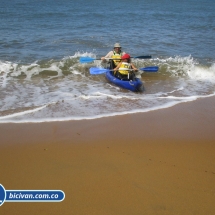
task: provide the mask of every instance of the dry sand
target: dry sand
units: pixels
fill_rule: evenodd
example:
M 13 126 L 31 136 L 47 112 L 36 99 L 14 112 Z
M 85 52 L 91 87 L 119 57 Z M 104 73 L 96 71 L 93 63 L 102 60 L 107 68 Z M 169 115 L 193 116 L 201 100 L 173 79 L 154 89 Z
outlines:
M 0 183 L 8 190 L 23 190 L 27 189 L 34 190 L 62 190 L 66 193 L 64 201 L 57 203 L 5 203 L 0 208 L 0 214 L 8 215 L 15 214 L 29 215 L 44 214 L 104 215 L 116 215 L 159 214 L 182 215 L 197 214 L 204 215 L 215 214 L 215 97 L 178 105 L 171 108 L 139 114 L 135 114 L 91 120 L 30 124 L 0 124 Z

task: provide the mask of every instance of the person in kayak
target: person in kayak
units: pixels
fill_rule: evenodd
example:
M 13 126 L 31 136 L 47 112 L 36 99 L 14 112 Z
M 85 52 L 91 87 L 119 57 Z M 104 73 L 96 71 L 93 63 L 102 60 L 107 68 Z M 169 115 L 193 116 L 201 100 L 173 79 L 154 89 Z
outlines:
M 131 59 L 130 55 L 126 53 L 127 54 L 125 54 L 121 57 L 121 61 L 117 66 L 117 67 L 113 69 L 114 73 L 114 75 L 118 78 L 122 80 L 134 80 L 135 76 L 134 72 L 132 71 L 138 71 L 138 69 L 131 63 Z
M 122 55 L 126 54 L 124 53 L 126 52 L 122 52 L 121 47 L 119 43 L 115 43 L 114 46 L 113 50 L 107 53 L 107 55 L 103 57 L 101 57 L 101 60 L 105 61 L 107 57 L 108 58 L 113 58 L 109 60 L 110 65 L 110 69 L 113 69 L 120 63 Z

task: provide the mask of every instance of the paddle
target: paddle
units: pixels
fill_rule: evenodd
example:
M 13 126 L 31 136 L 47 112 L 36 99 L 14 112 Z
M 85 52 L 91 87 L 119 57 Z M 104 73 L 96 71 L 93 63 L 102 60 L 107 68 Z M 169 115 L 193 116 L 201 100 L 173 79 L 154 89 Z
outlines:
M 94 61 L 95 60 L 101 60 L 101 58 L 97 58 L 85 57 L 80 57 L 80 63 L 89 63 Z M 149 59 L 152 57 L 149 55 L 145 55 L 147 56 L 143 56 L 131 57 L 132 58 L 145 59 Z M 113 59 L 111 58 L 106 58 L 109 59 Z
M 94 75 L 106 73 L 105 72 L 111 71 L 112 70 L 102 68 L 92 67 L 90 69 L 90 74 Z M 141 70 L 147 72 L 157 72 L 159 68 L 157 67 L 159 66 L 149 66 L 151 67 L 140 68 L 137 70 Z

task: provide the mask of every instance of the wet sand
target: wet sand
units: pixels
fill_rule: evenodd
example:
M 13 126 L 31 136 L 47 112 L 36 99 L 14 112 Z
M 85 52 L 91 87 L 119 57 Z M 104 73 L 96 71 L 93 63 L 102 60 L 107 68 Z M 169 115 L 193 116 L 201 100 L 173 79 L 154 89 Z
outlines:
M 0 214 L 21 214 L 25 215 L 42 214 L 63 214 L 88 215 L 93 214 L 97 215 L 166 214 L 187 214 L 215 214 L 215 125 L 215 97 L 212 97 L 178 105 L 174 107 L 152 112 L 91 120 L 32 124 L 0 124 L 0 183 L 8 190 L 37 190 L 46 189 L 62 190 L 66 193 L 64 201 L 57 203 L 5 203 L 0 208 Z

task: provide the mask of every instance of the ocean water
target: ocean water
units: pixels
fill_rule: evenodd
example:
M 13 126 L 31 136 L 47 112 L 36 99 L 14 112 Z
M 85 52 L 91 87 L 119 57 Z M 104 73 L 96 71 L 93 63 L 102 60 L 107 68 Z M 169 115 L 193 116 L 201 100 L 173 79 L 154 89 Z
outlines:
M 0 123 L 13 122 L 11 123 L 80 120 L 151 111 L 169 107 L 185 102 L 191 102 L 199 98 L 215 96 L 215 51 L 214 47 L 215 35 L 215 1 L 211 0 L 176 0 L 172 2 L 165 0 L 136 0 L 132 1 L 124 0 L 115 1 L 83 0 L 78 1 L 70 0 L 57 1 L 53 0 L 17 0 L 1 1 L 0 17 Z M 91 57 L 96 58 L 106 55 L 117 41 L 121 44 L 123 51 L 128 52 L 131 56 L 152 55 L 152 59 L 133 59 L 133 63 L 139 68 L 150 66 L 159 66 L 159 71 L 155 73 L 143 72 L 140 77 L 146 89 L 144 93 L 134 93 L 113 85 L 107 81 L 104 74 L 98 75 L 89 75 L 89 67 L 105 67 L 106 65 L 99 60 L 84 64 L 79 61 L 80 57 Z

